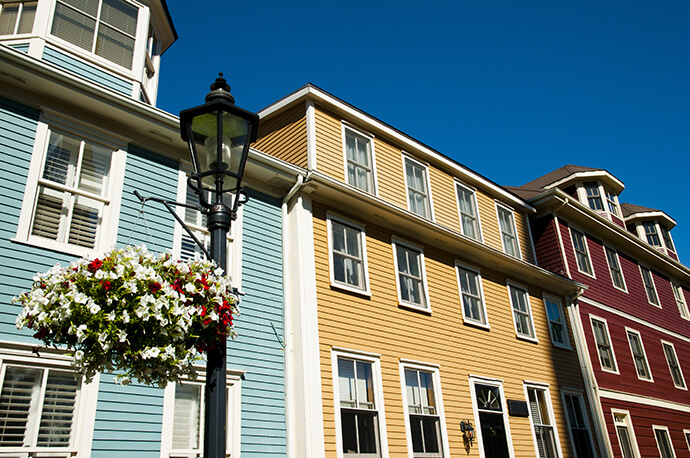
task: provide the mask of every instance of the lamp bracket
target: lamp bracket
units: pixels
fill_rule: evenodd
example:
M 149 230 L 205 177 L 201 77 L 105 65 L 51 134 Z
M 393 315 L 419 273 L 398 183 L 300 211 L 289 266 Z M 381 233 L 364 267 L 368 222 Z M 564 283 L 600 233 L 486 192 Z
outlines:
M 212 259 L 206 248 L 193 233 L 193 232 L 180 217 L 172 206 L 182 206 L 204 212 L 206 211 L 201 207 L 183 203 L 176 202 L 154 197 L 143 197 L 137 190 L 133 190 L 135 195 L 143 205 L 149 200 L 155 202 L 162 203 L 165 207 L 193 240 L 203 253 L 208 260 Z

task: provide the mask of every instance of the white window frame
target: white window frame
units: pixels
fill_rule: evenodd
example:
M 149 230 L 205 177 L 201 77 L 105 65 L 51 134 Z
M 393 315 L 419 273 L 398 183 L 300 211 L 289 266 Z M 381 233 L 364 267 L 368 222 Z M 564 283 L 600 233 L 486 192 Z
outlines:
M 365 362 L 371 364 L 372 372 L 372 381 L 374 385 L 373 391 L 378 421 L 379 456 L 382 458 L 389 458 L 385 414 L 380 359 L 382 355 L 373 353 L 341 348 L 332 348 L 331 354 L 333 389 L 334 409 L 336 444 L 336 453 L 338 458 L 353 456 L 358 455 L 343 454 L 343 449 L 340 398 L 338 359 L 341 358 Z
M 620 212 L 620 208 L 618 200 L 618 196 L 608 190 L 604 188 L 605 199 L 606 203 L 606 207 L 609 213 L 619 218 L 621 218 Z
M 596 278 L 591 255 L 588 245 L 586 234 L 584 232 L 569 226 L 570 237 L 577 268 L 579 272 L 592 278 Z M 577 254 L 581 254 L 585 257 L 589 271 L 583 269 L 580 262 L 580 258 Z M 579 240 L 581 238 L 582 243 L 584 246 L 584 252 L 580 252 L 577 247 L 575 241 L 576 235 Z
M 0 35 L 3 40 L 12 36 L 21 35 L 30 35 L 33 31 L 33 27 L 36 22 L 36 17 L 38 9 L 36 4 L 34 12 L 34 17 L 32 21 L 32 29 L 31 31 L 20 34 L 18 32 L 19 25 L 21 21 L 22 14 L 24 13 L 24 7 L 25 3 L 37 3 L 37 0 L 16 0 L 16 2 L 7 1 L 0 3 L 0 17 L 2 16 L 5 3 L 19 3 L 19 6 L 15 20 L 15 24 L 11 33 L 6 35 Z
M 582 182 L 582 186 L 584 198 L 584 202 L 586 206 L 597 213 L 606 212 L 606 208 L 602 194 L 602 187 L 598 181 L 586 181 Z M 598 199 L 602 209 L 597 209 L 592 207 L 590 203 L 590 199 Z M 588 185 L 594 184 L 593 189 L 597 190 L 595 195 L 590 196 L 588 192 Z
M 431 308 L 425 264 L 424 250 L 420 246 L 407 242 L 393 236 L 391 245 L 393 251 L 395 275 L 399 305 L 404 307 L 431 313 Z M 418 252 L 419 256 L 419 266 L 422 286 L 421 284 L 420 293 L 424 296 L 421 304 L 403 300 L 401 292 L 401 288 L 399 264 L 397 250 L 398 244 L 408 250 Z
M 643 285 L 649 304 L 659 308 L 662 308 L 659 298 L 658 292 L 656 288 L 653 276 L 652 270 L 639 264 L 639 268 Z M 649 278 L 651 282 L 651 285 L 646 284 L 645 271 L 649 274 Z M 650 287 L 652 291 L 653 289 L 654 297 L 650 297 Z M 652 301 L 653 298 L 656 302 Z
M 242 254 L 243 210 L 241 205 L 237 213 L 237 218 L 233 222 L 227 234 L 226 258 L 226 272 L 231 278 L 232 286 L 242 292 Z M 187 211 L 195 211 L 181 206 L 176 206 L 176 214 L 184 221 L 201 243 L 205 244 L 206 248 L 210 251 L 210 234 L 203 221 L 201 213 L 197 212 L 195 221 L 190 221 L 186 216 Z M 177 202 L 195 205 L 199 205 L 198 196 L 194 195 L 195 200 L 189 203 L 187 196 L 188 185 L 187 178 L 191 172 L 191 166 L 181 163 L 178 171 L 177 194 Z M 182 255 L 182 239 L 189 236 L 178 222 L 174 221 L 172 254 L 178 257 Z M 196 252 L 203 258 L 203 254 L 194 243 Z M 195 242 L 189 239 L 190 244 Z
M 685 319 L 690 321 L 690 310 L 686 299 L 684 293 L 682 286 L 678 283 L 671 281 L 671 286 L 679 311 L 681 318 Z
M 476 440 L 480 458 L 493 458 L 486 455 L 483 446 L 483 441 L 481 427 L 480 414 L 476 391 L 477 384 L 495 387 L 499 390 L 502 409 L 501 413 L 506 434 L 506 438 L 508 453 L 511 458 L 515 456 L 510 428 L 510 424 L 507 405 L 505 395 L 503 388 L 503 380 L 473 375 L 469 375 L 469 385 L 474 415 Z
M 668 440 L 668 445 L 672 455 L 668 458 L 676 458 L 676 454 L 671 439 L 669 430 L 667 426 L 657 425 L 652 425 L 654 435 L 656 444 L 660 454 L 660 457 L 665 458 L 662 451 L 658 436 L 657 435 L 657 431 L 661 431 L 665 434 L 665 438 Z
M 613 216 L 615 216 L 621 220 L 620 204 L 619 203 L 618 196 L 612 192 L 598 180 L 592 180 L 588 181 L 584 181 L 577 184 L 577 192 L 579 201 L 589 209 L 609 219 Z M 587 192 L 587 185 L 595 184 L 597 192 L 597 196 L 593 196 L 593 198 L 598 198 L 601 204 L 602 208 L 603 209 L 599 210 L 592 208 L 589 202 L 589 196 Z
M 590 315 L 590 324 L 595 347 L 601 370 L 608 373 L 619 374 L 619 367 L 616 357 L 608 325 L 607 320 L 601 317 L 594 315 Z M 611 359 L 613 364 L 613 368 L 604 367 L 599 349 L 599 345 L 596 336 L 594 321 L 597 321 L 603 324 L 607 340 L 608 348 L 611 354 Z
M 343 157 L 344 173 L 344 182 L 363 192 L 376 196 L 378 196 L 378 190 L 376 172 L 376 166 L 374 140 L 375 137 L 372 134 L 366 133 L 342 121 L 341 128 Z M 346 137 L 349 131 L 356 136 L 361 137 L 368 140 L 370 151 L 369 150 L 371 164 L 370 165 L 370 174 L 369 185 L 372 189 L 366 190 L 362 189 L 349 182 L 347 147 Z
M 410 361 L 401 359 L 399 365 L 403 404 L 406 435 L 409 458 L 430 457 L 450 457 L 448 434 L 446 427 L 441 386 L 439 366 L 432 364 L 414 361 Z M 407 395 L 405 371 L 407 369 L 424 372 L 431 373 L 437 411 L 435 416 L 438 417 L 440 439 L 439 446 L 440 450 L 439 454 L 415 454 L 413 448 L 410 419 L 409 402 Z
M 560 440 L 550 393 L 549 386 L 546 384 L 535 382 L 525 381 L 523 384 L 524 393 L 528 406 L 530 405 L 529 391 L 534 390 L 543 393 L 546 403 L 547 412 L 545 414 L 550 424 L 535 424 L 535 420 L 530 409 L 529 419 L 535 448 L 535 457 L 538 457 L 538 439 L 536 433 L 536 427 L 545 425 L 551 427 L 553 431 L 555 451 L 557 457 L 562 457 L 563 455 L 560 443 Z
M 662 348 L 667 364 L 673 385 L 678 389 L 687 391 L 688 389 L 680 362 L 675 347 L 673 343 L 667 341 L 661 340 Z M 682 385 L 678 385 L 674 379 L 671 364 L 665 351 L 665 347 L 669 347 L 673 351 L 673 355 L 678 368 L 678 371 L 681 379 Z
M 181 383 L 201 386 L 200 413 L 200 437 L 198 450 L 192 449 L 177 450 L 172 448 L 173 438 L 173 425 L 175 405 L 175 383 L 167 383 L 164 392 L 160 458 L 199 458 L 203 456 L 204 436 L 205 379 L 205 367 L 196 367 L 198 375 L 195 380 L 184 379 Z M 226 438 L 227 456 L 239 457 L 241 450 L 241 382 L 244 371 L 226 370 L 226 402 L 228 407 L 226 413 Z
M 462 313 L 464 323 L 488 329 L 490 328 L 484 294 L 481 274 L 481 270 L 477 268 L 455 261 L 456 273 L 456 277 L 458 284 L 458 289 L 460 300 L 460 306 Z M 474 319 L 467 316 L 464 305 L 464 294 L 460 277 L 460 270 L 465 270 L 476 274 L 478 293 L 478 299 L 480 303 L 481 312 L 483 315 L 483 321 Z
M 403 152 L 402 156 L 404 179 L 408 209 L 411 212 L 423 218 L 434 221 L 433 203 L 430 182 L 430 172 L 428 164 L 425 164 L 415 159 L 409 155 Z M 412 210 L 412 206 L 410 193 L 413 192 L 419 194 L 423 194 L 423 192 L 415 188 L 411 187 L 408 181 L 407 171 L 408 163 L 412 166 L 423 170 L 424 174 L 426 190 L 425 207 L 426 215 L 423 215 Z
M 675 244 L 670 233 L 670 230 L 661 224 L 657 223 L 658 229 L 661 236 L 661 240 L 667 251 L 674 253 L 676 253 Z M 668 241 L 667 238 L 665 238 L 668 237 Z
M 690 452 L 690 429 L 684 429 L 683 432 L 684 437 L 686 441 L 687 447 L 688 445 L 688 449 Z
M 628 294 L 627 286 L 620 261 L 620 257 L 618 251 L 613 249 L 606 245 L 603 245 L 604 254 L 605 256 L 612 282 L 613 287 Z M 622 283 L 622 287 L 616 285 L 614 278 L 614 270 L 618 272 Z M 608 255 L 609 251 L 614 256 L 614 260 L 616 263 L 615 269 L 612 265 Z
M 517 338 L 534 342 L 538 342 L 534 319 L 534 315 L 531 308 L 531 305 L 529 289 L 525 286 L 511 281 L 507 281 L 507 289 L 509 300 L 511 307 L 511 315 L 513 320 L 515 333 Z M 532 335 L 519 332 L 516 317 L 516 313 L 525 314 L 527 315 L 529 324 L 531 328 Z M 521 290 L 524 294 L 527 312 L 520 310 L 516 310 L 513 299 L 512 290 Z
M 572 430 L 580 430 L 585 429 L 587 433 L 591 455 L 593 456 L 597 456 L 595 449 L 591 428 L 589 422 L 586 405 L 584 399 L 584 395 L 582 391 L 563 387 L 561 391 L 561 397 L 564 407 L 564 414 L 568 427 L 571 444 L 574 451 L 577 451 L 576 441 Z M 577 402 L 582 416 L 583 425 L 575 425 L 571 422 L 570 415 L 568 415 L 568 396 L 575 402 Z
M 503 252 L 518 259 L 522 259 L 519 237 L 516 224 L 515 211 L 510 207 L 500 202 L 495 201 L 496 213 Z M 513 234 L 505 233 L 501 227 L 501 211 L 505 211 L 510 215 L 513 233 Z M 507 252 L 504 240 L 504 235 L 514 238 L 514 245 L 517 252 L 514 256 Z
M 116 244 L 117 240 L 118 225 L 125 170 L 127 142 L 124 138 L 96 127 L 60 116 L 56 113 L 44 110 L 38 123 L 16 235 L 12 241 L 80 257 L 95 257 Z M 31 233 L 34 212 L 40 186 L 43 181 L 42 172 L 49 145 L 50 136 L 52 131 L 59 131 L 85 142 L 92 143 L 111 149 L 112 153 L 107 185 L 101 197 L 88 193 L 88 197 L 103 203 L 102 215 L 97 230 L 95 248 L 88 248 L 33 235 Z M 82 193 L 70 191 L 72 195 L 81 195 Z
M 130 0 L 122 0 L 137 10 L 137 23 L 134 38 L 134 46 L 132 56 L 132 69 L 128 68 L 99 55 L 95 51 L 98 29 L 94 29 L 94 37 L 91 50 L 87 50 L 60 37 L 52 34 L 52 29 L 58 0 L 53 0 L 50 4 L 51 8 L 48 14 L 45 35 L 52 43 L 61 48 L 109 71 L 131 79 L 141 80 L 141 76 L 145 68 L 145 55 L 147 51 L 148 39 L 148 33 L 150 22 L 150 13 L 148 8 L 141 4 Z M 99 0 L 99 12 L 103 0 Z M 134 84 L 136 90 L 138 91 L 138 85 Z M 96 22 L 101 23 L 100 18 Z
M 647 356 L 643 341 L 640 332 L 631 328 L 627 327 L 625 328 L 626 334 L 626 338 L 628 342 L 633 362 L 633 366 L 638 379 L 646 381 L 653 382 L 653 378 Z M 645 377 L 639 374 L 635 360 L 635 353 L 633 349 L 633 345 L 630 338 L 631 334 L 636 336 L 638 340 L 642 353 L 643 360 L 648 377 Z
M 341 289 L 369 296 L 371 295 L 369 278 L 368 273 L 368 266 L 366 244 L 366 237 L 365 226 L 353 222 L 349 220 L 328 212 L 327 215 L 327 224 L 328 246 L 330 281 L 331 286 Z M 333 221 L 359 231 L 358 237 L 360 246 L 361 256 L 361 281 L 363 284 L 359 287 L 343 282 L 335 280 L 334 258 L 333 227 Z
M 473 188 L 466 185 L 456 180 L 455 183 L 456 201 L 458 205 L 458 210 L 460 227 L 460 231 L 463 235 L 483 243 L 483 237 L 481 227 L 479 208 L 477 198 L 477 191 Z M 471 200 L 475 214 L 474 217 L 474 229 L 476 232 L 476 237 L 472 237 L 465 232 L 463 221 L 463 213 L 460 206 L 461 196 L 460 192 L 461 190 L 471 195 Z
M 560 299 L 554 296 L 547 294 L 543 294 L 543 300 L 546 316 L 549 326 L 549 330 L 551 338 L 552 344 L 557 347 L 570 350 L 571 348 L 568 327 L 568 323 L 565 314 L 565 310 Z M 547 303 L 553 303 L 557 307 L 561 320 L 560 322 L 552 320 L 549 314 L 549 308 Z M 559 324 L 562 328 L 562 333 L 564 342 L 560 342 L 554 338 L 552 323 Z
M 95 419 L 96 405 L 100 381 L 100 374 L 96 374 L 90 383 L 86 384 L 82 378 L 77 395 L 73 425 L 73 435 L 69 447 L 0 447 L 0 454 L 22 455 L 28 453 L 32 456 L 38 452 L 52 456 L 56 455 L 73 456 L 77 458 L 85 458 L 91 456 L 91 448 Z M 22 348 L 17 351 L 7 352 L 0 352 L 0 393 L 7 366 L 23 366 L 31 369 L 46 370 L 59 370 L 73 372 L 71 365 L 71 358 L 62 354 L 54 354 L 49 350 L 41 351 L 41 360 L 37 361 L 36 357 L 31 348 L 24 349 Z
M 629 411 L 620 409 L 611 409 L 611 412 L 613 420 L 614 429 L 618 440 L 619 446 L 622 450 L 620 437 L 617 426 L 618 424 L 622 423 L 622 427 L 625 427 L 628 432 L 631 443 L 632 453 L 633 451 L 634 457 L 632 458 L 640 458 L 640 452 L 631 418 Z M 616 420 L 617 416 L 619 417 L 623 417 L 623 422 L 617 422 Z

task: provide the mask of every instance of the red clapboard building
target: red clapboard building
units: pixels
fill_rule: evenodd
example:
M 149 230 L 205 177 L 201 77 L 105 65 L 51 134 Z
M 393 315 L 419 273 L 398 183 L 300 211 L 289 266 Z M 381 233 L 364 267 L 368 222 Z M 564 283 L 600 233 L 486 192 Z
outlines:
M 656 457 L 669 458 L 690 457 L 690 312 L 687 307 L 690 296 L 690 269 L 679 262 L 670 232 L 677 223 L 663 211 L 620 202 L 618 197 L 624 188 L 623 183 L 606 170 L 567 165 L 520 187 L 510 189 L 525 199 L 538 210 L 531 220 L 532 237 L 539 266 L 587 285 L 567 310 L 587 387 L 586 396 L 595 415 L 595 427 L 603 455 L 628 458 Z

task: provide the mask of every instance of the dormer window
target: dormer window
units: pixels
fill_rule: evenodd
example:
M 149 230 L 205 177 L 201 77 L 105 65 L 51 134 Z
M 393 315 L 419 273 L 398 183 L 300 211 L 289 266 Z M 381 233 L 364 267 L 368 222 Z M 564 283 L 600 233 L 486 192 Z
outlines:
M 21 1 L 19 2 L 0 2 L 0 35 L 11 35 L 31 33 L 35 16 L 38 1 Z
M 579 184 L 578 187 L 579 200 L 584 203 L 590 208 L 608 218 L 611 219 L 610 215 L 616 216 L 617 218 L 621 218 L 621 213 L 619 207 L 617 196 L 614 191 L 603 184 L 599 181 L 587 181 Z
M 643 225 L 645 232 L 647 242 L 651 245 L 657 247 L 662 247 L 661 242 L 657 230 L 657 226 L 655 222 L 644 222 Z
M 138 7 L 123 0 L 57 0 L 51 30 L 51 34 L 88 51 L 128 69 L 132 69 L 136 36 L 138 13 Z
M 596 182 L 585 182 L 584 185 L 586 191 L 587 199 L 589 207 L 596 211 L 603 211 L 604 209 L 599 189 L 599 184 Z
M 652 246 L 664 252 L 664 249 L 671 253 L 675 253 L 675 248 L 669 231 L 666 227 L 655 220 L 648 221 L 644 221 L 638 226 L 643 229 L 639 229 L 638 235 L 645 240 Z
M 675 253 L 675 249 L 670 233 L 666 227 L 662 225 L 659 225 L 659 226 L 663 240 L 664 243 L 667 249 Z
M 606 199 L 608 210 L 610 213 L 616 216 L 620 217 L 620 215 L 618 211 L 618 206 L 617 202 L 616 197 L 613 193 L 607 190 L 606 193 Z

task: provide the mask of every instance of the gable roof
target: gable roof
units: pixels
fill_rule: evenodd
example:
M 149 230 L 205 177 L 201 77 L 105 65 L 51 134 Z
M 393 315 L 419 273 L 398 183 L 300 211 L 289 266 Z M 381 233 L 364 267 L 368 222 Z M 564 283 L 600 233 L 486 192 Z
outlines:
M 654 219 L 662 221 L 669 230 L 676 226 L 676 221 L 667 214 L 661 210 L 651 208 L 627 203 L 621 203 L 620 206 L 621 210 L 626 221 L 641 219 Z

